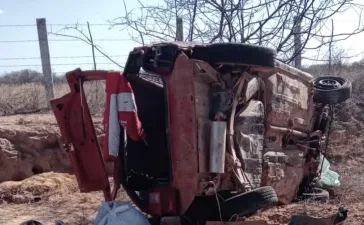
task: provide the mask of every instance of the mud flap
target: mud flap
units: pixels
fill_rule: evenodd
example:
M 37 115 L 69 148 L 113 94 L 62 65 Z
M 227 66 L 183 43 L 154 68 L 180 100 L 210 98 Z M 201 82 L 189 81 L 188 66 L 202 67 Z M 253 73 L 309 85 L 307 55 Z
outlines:
M 78 70 L 67 73 L 67 78 L 71 91 L 70 93 L 60 98 L 50 101 L 51 106 L 57 121 L 66 150 L 68 151 L 75 175 L 81 192 L 103 191 L 105 195 L 105 199 L 111 200 L 110 187 L 102 154 L 99 145 L 86 99 L 82 83 L 83 83 L 81 71 L 76 71 Z

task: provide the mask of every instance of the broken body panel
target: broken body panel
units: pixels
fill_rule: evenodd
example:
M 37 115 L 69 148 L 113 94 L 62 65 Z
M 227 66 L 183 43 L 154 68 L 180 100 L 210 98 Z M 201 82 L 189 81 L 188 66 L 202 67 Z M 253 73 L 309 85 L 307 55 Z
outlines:
M 106 200 L 111 200 L 110 190 L 110 186 L 104 163 L 88 106 L 83 88 L 83 82 L 89 80 L 101 80 L 106 79 L 107 71 L 86 71 L 77 70 L 66 73 L 66 76 L 71 92 L 60 98 L 52 100 L 50 103 L 60 129 L 62 140 L 65 150 L 68 151 L 75 175 L 81 192 L 103 191 Z

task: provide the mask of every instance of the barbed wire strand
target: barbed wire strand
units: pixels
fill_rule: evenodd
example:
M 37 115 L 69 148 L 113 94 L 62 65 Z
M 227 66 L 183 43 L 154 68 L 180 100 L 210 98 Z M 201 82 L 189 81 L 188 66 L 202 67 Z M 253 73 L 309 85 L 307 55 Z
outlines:
M 32 27 L 37 26 L 36 24 L 1 24 L 0 27 Z M 47 24 L 47 26 L 87 26 L 87 24 L 79 24 L 75 23 L 77 24 Z M 90 26 L 113 26 L 110 24 L 104 23 L 106 24 L 90 24 Z
M 38 25 L 34 24 L 0 24 L 0 28 L 7 28 L 24 27 L 35 27 Z M 48 26 L 60 26 L 67 27 L 74 26 L 72 27 L 79 26 L 87 26 L 87 24 L 45 24 Z M 109 24 L 105 23 L 107 24 L 88 24 L 91 26 L 106 26 L 112 28 L 110 27 L 118 26 L 118 24 Z M 150 24 L 145 24 L 150 26 L 157 25 L 157 23 L 152 23 Z M 173 23 L 172 20 L 171 23 Z M 121 24 L 120 25 L 121 27 Z
M 0 43 L 23 43 L 34 42 L 38 42 L 41 40 L 37 40 L 36 39 L 32 40 L 0 40 Z M 48 42 L 79 42 L 82 40 L 72 39 L 48 39 Z M 119 42 L 126 41 L 135 41 L 132 39 L 94 39 L 94 41 L 121 41 Z M 149 41 L 151 40 L 147 40 L 145 41 Z
M 41 57 L 7 57 L 1 58 L 0 56 L 0 60 L 26 60 L 41 59 Z M 93 58 L 93 56 L 52 56 L 51 59 L 67 59 L 84 58 Z M 114 57 L 112 58 L 121 57 L 126 57 L 129 55 L 111 55 L 108 57 Z M 104 56 L 95 56 L 95 58 L 107 58 Z
M 18 65 L 0 65 L 0 67 L 37 67 L 37 66 L 41 67 L 43 65 L 39 64 L 34 64 L 24 65 L 20 65 L 16 64 Z M 57 64 L 51 64 L 51 66 L 60 66 L 77 65 L 93 65 L 93 63 L 59 63 Z M 98 63 L 96 64 L 105 65 L 114 65 L 116 64 L 111 62 L 109 63 Z

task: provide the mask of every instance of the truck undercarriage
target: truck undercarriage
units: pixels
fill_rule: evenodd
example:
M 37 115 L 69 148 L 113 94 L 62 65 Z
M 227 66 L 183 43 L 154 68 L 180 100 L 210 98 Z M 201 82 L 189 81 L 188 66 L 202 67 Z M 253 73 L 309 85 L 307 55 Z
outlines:
M 308 190 L 319 176 L 321 163 L 320 158 L 324 153 L 330 124 L 333 118 L 332 105 L 346 100 L 351 95 L 351 84 L 344 79 L 332 77 L 314 79 L 311 75 L 275 60 L 275 52 L 267 48 L 246 45 L 230 44 L 195 45 L 187 43 L 163 43 L 133 49 L 122 73 L 106 71 L 82 71 L 78 69 L 65 74 L 71 90 L 66 96 L 50 101 L 66 147 L 69 152 L 81 192 L 104 191 L 106 201 L 114 199 L 121 184 L 136 205 L 143 211 L 154 216 L 187 216 L 196 222 L 215 220 L 229 221 L 234 215 L 241 217 L 247 216 L 259 210 L 279 204 L 288 204 Z M 119 154 L 115 161 L 114 177 L 116 185 L 111 192 L 103 158 L 97 139 L 83 89 L 84 81 L 106 80 L 111 76 L 123 76 L 131 86 L 137 114 L 145 135 L 142 139 L 135 140 L 125 129 L 119 129 Z M 126 126 L 120 122 L 119 127 Z

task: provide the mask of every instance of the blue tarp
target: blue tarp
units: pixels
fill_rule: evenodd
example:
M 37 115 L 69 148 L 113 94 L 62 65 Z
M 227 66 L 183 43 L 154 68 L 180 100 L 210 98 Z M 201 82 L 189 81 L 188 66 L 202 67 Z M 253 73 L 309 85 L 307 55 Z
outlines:
M 132 225 L 151 225 L 147 219 L 143 214 L 128 203 L 118 202 L 104 202 L 100 207 L 95 220 L 94 225 Z

